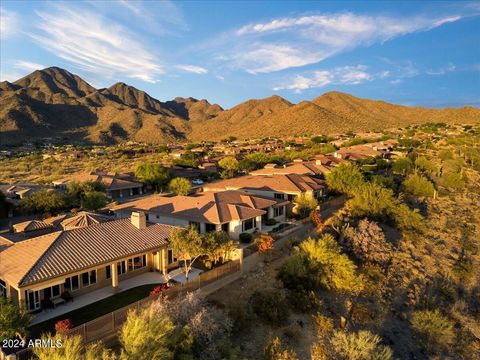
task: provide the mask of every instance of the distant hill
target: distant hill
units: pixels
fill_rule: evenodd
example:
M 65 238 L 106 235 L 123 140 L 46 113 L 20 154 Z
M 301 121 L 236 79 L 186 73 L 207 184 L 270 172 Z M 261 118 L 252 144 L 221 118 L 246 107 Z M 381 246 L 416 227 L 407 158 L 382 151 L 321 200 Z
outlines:
M 395 105 L 384 102 L 357 98 L 351 95 L 337 92 L 329 92 L 311 101 L 304 101 L 294 104 L 278 96 L 249 100 L 226 110 L 205 100 L 178 97 L 171 101 L 163 102 L 153 98 L 143 91 L 119 82 L 106 89 L 96 89 L 78 76 L 58 67 L 34 71 L 29 75 L 12 83 L 0 81 L 0 143 L 4 144 L 28 141 L 48 137 L 60 137 L 66 142 L 75 141 L 99 144 L 117 143 L 128 140 L 152 143 L 161 143 L 182 140 L 217 140 L 231 135 L 241 138 L 303 134 L 325 134 L 342 132 L 350 130 L 361 131 L 400 127 L 416 123 L 439 121 L 445 122 L 470 123 L 480 121 L 480 109 L 471 107 L 445 109 L 441 110 Z

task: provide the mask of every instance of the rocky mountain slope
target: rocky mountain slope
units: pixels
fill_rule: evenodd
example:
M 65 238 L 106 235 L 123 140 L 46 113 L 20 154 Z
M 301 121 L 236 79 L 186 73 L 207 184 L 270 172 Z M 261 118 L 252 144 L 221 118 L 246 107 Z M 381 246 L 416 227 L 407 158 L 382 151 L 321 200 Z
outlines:
M 120 82 L 105 89 L 96 89 L 76 75 L 55 66 L 42 70 L 38 70 L 25 77 L 14 82 L 0 82 L 0 143 L 4 144 L 28 141 L 48 137 L 58 137 L 67 141 L 77 141 L 91 143 L 116 143 L 128 140 L 152 143 L 160 143 L 187 140 L 216 140 L 232 135 L 241 138 L 303 134 L 325 134 L 349 131 L 361 131 L 400 127 L 415 123 L 435 121 L 469 123 L 480 121 L 480 109 L 469 107 L 441 110 L 395 105 L 384 102 L 357 98 L 351 95 L 337 92 L 329 92 L 311 101 L 304 101 L 294 104 L 278 96 L 249 100 L 227 110 L 205 100 L 178 97 L 171 101 L 163 102 L 153 98 L 143 91 Z

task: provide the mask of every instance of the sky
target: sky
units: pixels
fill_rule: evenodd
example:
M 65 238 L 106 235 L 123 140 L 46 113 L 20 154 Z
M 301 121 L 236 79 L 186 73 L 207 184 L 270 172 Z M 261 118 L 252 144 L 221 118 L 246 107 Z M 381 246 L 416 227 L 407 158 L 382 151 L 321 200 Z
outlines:
M 228 108 L 248 99 L 279 95 L 293 102 L 312 99 L 332 90 L 350 93 L 356 96 L 412 106 L 443 107 L 480 106 L 480 1 L 408 1 L 335 2 L 319 1 L 130 1 L 124 0 L 94 1 L 22 1 L 0 0 L 0 80 L 14 81 L 37 69 L 58 66 L 80 76 L 96 88 L 108 87 L 121 80 L 164 102 L 179 96 L 201 98 Z

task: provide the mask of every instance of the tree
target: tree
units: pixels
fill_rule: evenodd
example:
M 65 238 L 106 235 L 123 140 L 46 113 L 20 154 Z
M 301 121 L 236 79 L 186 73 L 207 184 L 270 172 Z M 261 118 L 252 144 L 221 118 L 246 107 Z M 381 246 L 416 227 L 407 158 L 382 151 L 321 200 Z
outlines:
M 155 191 L 159 191 L 163 186 L 167 184 L 170 179 L 170 175 L 168 169 L 158 164 L 147 164 L 138 165 L 135 170 L 135 176 L 142 182 L 153 187 Z
M 272 290 L 270 291 L 256 291 L 250 296 L 249 303 L 251 306 L 254 313 L 261 319 L 273 325 L 280 325 L 286 322 L 290 312 L 286 298 L 277 290 Z
M 237 159 L 233 157 L 225 157 L 218 162 L 218 165 L 225 171 L 222 171 L 222 178 L 232 178 L 239 169 L 239 164 Z
M 4 297 L 0 297 L 0 341 L 6 339 L 13 339 L 17 337 L 24 339 L 28 333 L 28 327 L 31 320 L 31 316 L 29 314 L 25 309 L 21 309 L 16 306 Z
M 82 337 L 77 335 L 73 336 L 67 336 L 64 334 L 57 334 L 51 338 L 47 335 L 42 336 L 42 340 L 46 342 L 49 341 L 55 346 L 37 346 L 33 347 L 33 352 L 38 360 L 115 360 L 115 355 L 103 347 L 102 343 L 95 343 L 85 346 Z
M 89 191 L 91 192 L 86 192 L 83 199 L 83 208 L 88 210 L 92 210 L 94 211 L 104 207 L 107 203 L 108 201 L 107 196 L 105 192 L 95 191 Z
M 119 332 L 119 338 L 122 348 L 121 359 L 130 359 L 134 360 L 149 359 L 167 360 L 172 359 L 174 355 L 171 349 L 175 332 L 175 327 L 168 313 L 164 307 L 155 302 L 149 306 L 140 310 L 129 310 L 126 321 Z
M 412 162 L 409 158 L 405 157 L 402 157 L 397 159 L 394 163 L 392 167 L 392 171 L 397 174 L 405 175 L 413 171 L 414 166 Z
M 196 227 L 192 225 L 187 228 L 175 228 L 170 235 L 170 246 L 177 259 L 183 262 L 186 280 L 188 281 L 188 277 L 194 262 L 196 259 L 205 254 L 205 250 L 203 246 L 203 240 Z
M 188 195 L 191 189 L 191 184 L 189 180 L 185 178 L 175 178 L 170 181 L 169 186 L 169 190 L 175 194 L 175 195 L 179 195 L 183 196 Z
M 311 195 L 304 193 L 302 193 L 296 197 L 294 201 L 295 204 L 294 211 L 300 218 L 304 218 L 308 216 L 311 212 L 317 208 L 318 204 L 315 198 Z
M 278 276 L 280 280 L 287 289 L 295 291 L 305 291 L 316 290 L 320 287 L 342 291 L 356 291 L 360 290 L 361 284 L 361 280 L 356 274 L 356 266 L 346 255 L 341 253 L 340 247 L 336 241 L 330 234 L 326 234 L 322 238 L 318 240 L 310 238 L 303 242 L 294 253 L 281 267 Z
M 105 206 L 107 202 L 106 189 L 104 183 L 88 181 L 90 182 L 72 182 L 68 184 L 67 191 L 67 196 L 69 204 L 72 204 L 77 207 L 84 208 L 90 210 L 96 210 Z
M 326 181 L 329 188 L 338 192 L 347 194 L 348 195 L 352 195 L 359 187 L 365 183 L 363 175 L 358 167 L 349 163 L 344 163 L 332 169 L 332 171 L 326 175 Z
M 213 231 L 208 233 L 203 236 L 202 246 L 204 250 L 205 255 L 207 256 L 208 260 L 215 264 L 222 258 L 224 262 L 229 256 L 231 251 L 235 250 L 237 246 L 237 242 L 231 239 L 227 233 L 223 231 Z
M 368 331 L 362 330 L 355 333 L 348 334 L 341 331 L 336 331 L 332 337 L 331 342 L 336 352 L 340 357 L 341 359 L 350 360 L 389 360 L 393 358 L 393 353 L 390 347 L 381 344 L 381 338 L 377 335 L 373 334 Z
M 420 156 L 415 159 L 415 166 L 420 169 L 427 173 L 431 174 L 435 174 L 438 170 L 437 166 L 432 162 L 427 159 L 426 157 Z
M 439 352 L 443 350 L 447 350 L 455 341 L 454 323 L 442 315 L 438 309 L 433 311 L 427 310 L 414 312 L 411 319 L 411 324 L 412 328 L 417 335 L 418 343 L 423 347 L 430 352 Z
M 393 247 L 388 243 L 382 230 L 377 223 L 369 221 L 368 219 L 362 219 L 356 228 L 348 228 L 345 233 L 347 245 L 350 251 L 352 251 L 359 260 L 366 262 L 371 262 L 383 265 L 387 265 L 390 261 L 393 255 Z
M 403 191 L 411 194 L 417 197 L 430 197 L 434 195 L 435 189 L 432 183 L 426 178 L 419 174 L 415 173 L 410 175 L 403 181 L 402 186 Z
M 265 253 L 273 248 L 273 238 L 269 235 L 265 233 L 261 233 L 255 240 L 255 243 L 257 246 L 259 252 L 261 253 Z
M 55 212 L 65 208 L 66 204 L 65 201 L 65 197 L 61 194 L 54 191 L 45 190 L 41 190 L 31 194 L 20 200 L 19 204 L 20 208 L 29 213 L 42 213 Z
M 295 352 L 284 348 L 281 341 L 279 337 L 275 337 L 267 342 L 264 348 L 264 360 L 299 360 Z

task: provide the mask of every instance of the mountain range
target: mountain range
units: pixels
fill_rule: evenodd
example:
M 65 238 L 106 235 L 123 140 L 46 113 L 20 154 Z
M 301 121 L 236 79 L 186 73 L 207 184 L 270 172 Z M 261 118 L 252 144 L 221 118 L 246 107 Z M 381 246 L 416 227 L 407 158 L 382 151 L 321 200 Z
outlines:
M 217 140 L 230 136 L 249 138 L 302 134 L 329 134 L 350 131 L 379 130 L 427 122 L 472 123 L 480 121 L 480 109 L 473 107 L 434 109 L 396 105 L 381 101 L 363 99 L 339 92 L 328 92 L 312 100 L 294 104 L 277 95 L 262 99 L 252 99 L 226 110 L 205 100 L 178 97 L 170 101 L 162 102 L 150 96 L 146 92 L 120 82 L 108 88 L 96 89 L 78 76 L 58 67 L 52 67 L 38 70 L 12 83 L 6 81 L 0 82 L 0 144 L 10 144 L 50 137 L 61 137 L 65 142 L 74 141 L 95 144 L 111 144 L 130 140 L 149 143 L 161 143 L 179 141 Z

